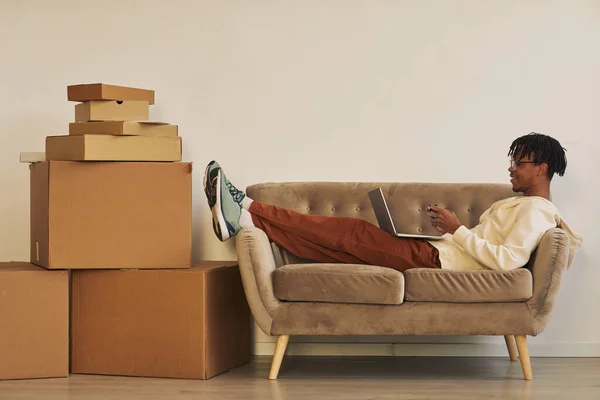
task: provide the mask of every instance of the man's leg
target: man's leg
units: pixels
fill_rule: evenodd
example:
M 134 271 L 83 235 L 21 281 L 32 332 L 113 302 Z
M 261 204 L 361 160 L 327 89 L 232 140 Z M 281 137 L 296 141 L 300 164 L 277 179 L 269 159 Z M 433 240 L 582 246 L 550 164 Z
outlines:
M 268 237 L 279 246 L 300 257 L 322 262 L 362 263 L 389 267 L 402 271 L 412 268 L 439 268 L 440 264 L 437 250 L 426 241 L 398 238 L 392 236 L 364 220 L 346 217 L 331 217 L 303 214 L 290 210 L 254 201 L 250 199 L 228 181 L 219 164 L 213 161 L 206 168 L 204 179 L 205 191 L 213 217 L 213 227 L 218 238 L 224 241 L 234 236 L 243 228 L 255 226 L 265 231 Z
M 364 220 L 347 217 L 331 217 L 305 214 L 259 202 L 253 201 L 248 208 L 255 226 L 263 230 L 274 243 L 297 256 L 322 262 L 336 262 L 366 264 L 385 266 L 402 271 L 412 268 L 440 268 L 437 249 L 425 241 L 395 237 Z

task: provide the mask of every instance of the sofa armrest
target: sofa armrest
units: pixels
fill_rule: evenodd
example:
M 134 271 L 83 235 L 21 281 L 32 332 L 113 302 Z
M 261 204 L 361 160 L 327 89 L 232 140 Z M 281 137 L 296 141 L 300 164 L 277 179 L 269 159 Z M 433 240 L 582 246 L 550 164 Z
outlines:
M 566 232 L 559 228 L 554 228 L 545 233 L 540 242 L 529 263 L 529 267 L 533 276 L 533 296 L 526 302 L 532 315 L 535 333 L 534 336 L 542 332 L 547 323 L 557 297 L 563 275 L 568 267 L 570 240 Z
M 275 260 L 269 240 L 265 232 L 257 228 L 248 228 L 240 231 L 237 236 L 236 243 L 236 248 L 241 276 L 248 304 L 256 322 L 266 335 L 270 335 L 273 316 L 280 302 L 274 295 L 272 275 L 276 268 Z

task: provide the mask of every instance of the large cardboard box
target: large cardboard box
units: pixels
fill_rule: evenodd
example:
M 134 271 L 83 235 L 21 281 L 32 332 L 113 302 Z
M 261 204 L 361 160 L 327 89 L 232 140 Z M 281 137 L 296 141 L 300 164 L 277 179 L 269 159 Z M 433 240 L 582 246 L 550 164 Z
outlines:
M 75 105 L 75 122 L 102 121 L 125 121 L 129 120 L 136 121 L 144 121 L 149 119 L 149 103 L 146 101 L 106 101 L 89 101 Z
M 93 100 L 116 100 L 123 101 L 127 100 L 142 101 L 146 101 L 150 104 L 154 104 L 155 100 L 155 94 L 153 90 L 142 89 L 122 86 L 113 85 L 98 83 L 88 84 L 71 85 L 67 87 L 67 95 L 69 101 L 76 101 L 83 102 Z
M 68 377 L 69 361 L 69 280 L 68 271 L 48 271 L 24 262 L 0 263 L 0 379 L 44 378 L 49 377 Z
M 46 137 L 45 158 L 49 161 L 181 161 L 182 155 L 182 142 L 181 137 L 118 136 L 114 135 L 65 135 L 63 136 L 52 136 Z
M 161 122 L 156 122 L 144 121 L 140 122 L 134 121 L 108 121 L 104 122 L 95 122 L 69 123 L 69 135 L 91 134 L 110 135 L 130 135 L 153 136 L 159 136 L 178 137 L 178 126 Z
M 31 263 L 50 269 L 81 269 L 100 268 L 109 269 L 132 268 L 189 268 L 191 264 L 192 230 L 192 175 L 190 163 L 115 162 L 63 162 L 51 161 L 30 164 L 31 228 Z
M 177 378 L 206 379 L 248 362 L 251 358 L 250 313 L 243 290 L 239 269 L 234 262 L 198 262 L 189 270 L 166 270 L 72 271 L 71 348 L 71 373 Z

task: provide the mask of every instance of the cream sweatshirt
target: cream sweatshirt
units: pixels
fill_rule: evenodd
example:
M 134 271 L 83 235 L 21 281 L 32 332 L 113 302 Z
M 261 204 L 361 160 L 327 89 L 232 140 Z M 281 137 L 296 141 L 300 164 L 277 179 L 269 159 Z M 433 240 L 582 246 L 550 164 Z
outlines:
M 508 271 L 516 269 L 525 265 L 546 231 L 556 227 L 564 229 L 570 237 L 570 259 L 582 242 L 582 238 L 571 230 L 569 226 L 562 219 L 556 207 L 549 201 L 541 197 L 533 196 L 519 196 L 501 200 L 495 203 L 481 215 L 479 224 L 470 230 L 463 225 L 456 230 L 454 234 L 445 234 L 442 239 L 428 242 L 439 250 L 440 261 L 443 269 L 458 270 L 485 270 Z

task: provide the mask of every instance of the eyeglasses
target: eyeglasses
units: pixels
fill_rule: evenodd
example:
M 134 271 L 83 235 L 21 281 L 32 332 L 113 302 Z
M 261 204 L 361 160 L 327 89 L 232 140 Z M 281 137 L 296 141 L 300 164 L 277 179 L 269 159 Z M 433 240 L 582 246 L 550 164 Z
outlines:
M 516 161 L 512 159 L 510 159 L 510 166 L 512 169 L 516 169 L 517 168 L 522 164 L 526 164 L 530 163 L 535 164 L 537 163 L 534 161 Z

